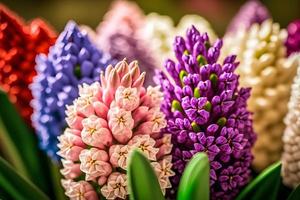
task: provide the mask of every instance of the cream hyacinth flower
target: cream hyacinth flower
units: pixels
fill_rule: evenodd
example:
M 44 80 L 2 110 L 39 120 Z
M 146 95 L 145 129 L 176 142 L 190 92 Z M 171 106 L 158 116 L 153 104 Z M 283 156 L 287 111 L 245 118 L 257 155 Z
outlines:
M 244 29 L 240 29 L 240 30 L 236 32 L 233 34 L 229 34 L 224 36 L 223 43 L 224 43 L 223 48 L 221 52 L 220 60 L 223 61 L 226 57 L 228 55 L 235 55 L 237 56 L 237 60 L 242 61 L 244 52 L 246 50 L 246 46 L 248 37 L 248 31 Z M 241 66 L 237 68 L 237 72 L 241 67 Z
M 169 177 L 175 175 L 171 170 L 172 165 L 170 153 L 172 149 L 171 138 L 170 134 L 161 133 L 161 130 L 166 127 L 165 115 L 160 111 L 160 107 L 163 97 L 159 87 L 144 88 L 145 72 L 141 73 L 137 61 L 133 61 L 128 65 L 125 59 L 114 66 L 107 66 L 105 73 L 101 74 L 101 84 L 97 82 L 90 85 L 85 84 L 79 87 L 79 96 L 73 103 L 73 105 L 68 106 L 66 111 L 68 127 L 62 135 L 58 137 L 59 141 L 58 147 L 60 149 L 58 153 L 62 158 L 63 168 L 61 172 L 64 177 L 62 184 L 66 191 L 65 194 L 72 199 L 99 199 L 100 195 L 104 196 L 107 199 L 127 199 L 128 195 L 127 180 L 126 173 L 128 156 L 133 149 L 138 149 L 144 153 L 151 163 L 156 163 L 156 168 L 159 172 L 158 177 L 160 181 L 160 185 L 163 192 L 170 187 Z
M 292 87 L 290 100 L 288 106 L 288 113 L 284 121 L 286 126 L 283 137 L 284 151 L 282 157 L 282 175 L 284 184 L 291 187 L 296 187 L 300 182 L 300 106 L 299 108 L 300 102 L 300 54 L 295 54 L 290 56 L 297 59 L 298 65 L 298 71 L 293 83 Z
M 254 123 L 254 129 L 257 134 L 257 141 L 254 147 L 254 160 L 253 165 L 256 170 L 260 171 L 272 163 L 280 159 L 282 148 L 282 135 L 285 127 L 283 119 L 287 112 L 287 103 L 289 99 L 291 83 L 296 71 L 297 65 L 294 58 L 286 58 L 286 50 L 284 44 L 286 37 L 286 31 L 280 29 L 279 24 L 274 23 L 270 20 L 267 20 L 260 25 L 256 24 L 252 25 L 248 32 L 244 31 L 239 32 L 235 35 L 225 36 L 225 49 L 222 53 L 223 55 L 236 54 L 241 63 L 238 72 L 240 75 L 240 82 L 242 86 L 252 87 L 251 96 L 248 103 L 250 111 L 254 113 L 253 119 Z
M 176 30 L 172 18 L 166 15 L 160 15 L 157 13 L 151 13 L 146 16 L 144 28 L 141 31 L 142 33 L 149 42 L 151 42 L 152 48 L 153 48 L 153 52 L 156 52 L 158 58 L 160 56 L 164 58 L 165 58 L 171 54 L 172 44 L 173 40 L 173 36 L 175 35 Z
M 142 28 L 141 32 L 149 42 L 150 41 L 154 52 L 156 52 L 158 58 L 163 62 L 167 58 L 173 57 L 173 43 L 175 36 L 180 35 L 185 35 L 187 28 L 193 25 L 199 30 L 203 32 L 207 32 L 210 38 L 214 43 L 217 37 L 211 26 L 207 20 L 200 16 L 196 15 L 187 15 L 183 16 L 176 27 L 175 24 L 171 17 L 164 15 L 160 15 L 156 13 L 151 13 L 146 16 L 144 28 Z

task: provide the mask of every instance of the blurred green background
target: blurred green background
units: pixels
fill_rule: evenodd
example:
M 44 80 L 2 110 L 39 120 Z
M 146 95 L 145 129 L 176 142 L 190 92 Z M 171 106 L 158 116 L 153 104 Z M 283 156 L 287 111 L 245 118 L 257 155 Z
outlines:
M 28 20 L 39 16 L 45 19 L 54 27 L 59 31 L 61 31 L 68 20 L 72 19 L 81 24 L 86 24 L 92 27 L 96 27 L 101 20 L 103 16 L 110 6 L 111 0 L 0 0 L 0 2 L 4 4 L 24 18 Z M 246 0 L 136 0 L 139 6 L 143 9 L 145 13 L 156 12 L 171 16 L 176 22 L 185 14 L 191 13 L 200 15 L 204 17 L 208 20 L 219 35 L 223 34 L 230 20 Z M 283 28 L 292 20 L 300 17 L 300 0 L 262 0 L 272 14 L 274 21 L 279 22 Z

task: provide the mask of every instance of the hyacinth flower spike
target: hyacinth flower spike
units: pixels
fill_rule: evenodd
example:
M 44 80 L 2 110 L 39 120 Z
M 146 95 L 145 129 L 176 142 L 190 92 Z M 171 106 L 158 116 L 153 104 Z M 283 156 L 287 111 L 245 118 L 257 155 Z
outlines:
M 146 40 L 151 41 L 150 45 L 153 50 L 155 54 L 156 58 L 162 62 L 171 54 L 171 46 L 173 38 L 175 34 L 176 28 L 175 30 L 174 22 L 171 17 L 163 15 L 160 15 L 156 13 L 151 13 L 146 16 L 144 25 L 143 26 L 141 30 L 141 33 L 145 36 Z
M 102 195 L 107 199 L 126 199 L 128 195 L 127 178 L 126 173 L 128 156 L 131 151 L 136 148 L 142 151 L 147 158 L 151 163 L 159 180 L 160 186 L 163 192 L 172 186 L 168 178 L 175 174 L 171 169 L 172 165 L 172 158 L 170 154 L 172 147 L 170 134 L 161 133 L 161 129 L 166 127 L 165 115 L 160 111 L 160 107 L 163 97 L 158 87 L 147 86 L 147 89 L 143 86 L 145 78 L 145 72 L 141 73 L 138 62 L 134 61 L 128 64 L 125 59 L 114 66 L 108 66 L 105 71 L 100 76 L 101 83 L 95 82 L 89 85 L 85 84 L 79 87 L 79 97 L 73 101 L 73 104 L 67 107 L 66 113 L 67 115 L 66 119 L 68 126 L 63 135 L 59 136 L 59 150 L 58 154 L 62 157 L 63 168 L 61 172 L 64 177 L 62 183 L 68 197 L 75 199 L 79 194 L 86 198 L 97 199 Z
M 299 129 L 300 125 L 299 119 L 299 105 L 300 95 L 299 91 L 300 83 L 300 54 L 298 53 L 291 56 L 297 60 L 298 68 L 297 74 L 292 85 L 291 90 L 291 96 L 288 105 L 288 112 L 284 120 L 286 127 L 283 135 L 284 151 L 282 155 L 282 175 L 284 184 L 290 187 L 297 187 L 300 183 L 300 168 L 299 164 L 300 160 L 300 133 Z
M 157 75 L 157 79 L 161 85 L 164 95 L 164 101 L 161 108 L 165 115 L 168 122 L 166 129 L 172 136 L 173 147 L 172 154 L 173 169 L 176 175 L 171 180 L 173 187 L 168 194 L 174 197 L 180 178 L 187 163 L 193 155 L 199 152 L 207 152 L 210 163 L 210 173 L 211 199 L 233 199 L 243 186 L 247 184 L 250 179 L 250 165 L 253 158 L 251 152 L 256 136 L 253 131 L 251 115 L 247 108 L 247 100 L 250 95 L 250 88 L 239 88 L 238 75 L 234 72 L 238 64 L 234 56 L 227 56 L 222 64 L 217 62 L 219 57 L 222 45 L 222 41 L 218 39 L 215 43 L 211 44 L 207 33 L 202 34 L 193 26 L 187 30 L 186 38 L 180 37 L 176 37 L 174 44 L 174 51 L 177 61 L 167 60 L 164 66 L 169 73 L 170 79 L 162 72 Z
M 100 79 L 100 72 L 112 61 L 109 56 L 104 54 L 91 43 L 87 35 L 82 33 L 74 22 L 71 21 L 66 25 L 65 30 L 61 33 L 54 46 L 50 47 L 50 52 L 48 56 L 42 55 L 38 56 L 36 69 L 38 74 L 34 79 L 31 88 L 34 97 L 32 104 L 34 111 L 32 118 L 34 126 L 40 139 L 40 147 L 49 154 L 54 160 L 58 160 L 56 153 L 58 151 L 57 144 L 57 136 L 62 134 L 67 126 L 67 123 L 65 119 L 65 107 L 72 103 L 75 98 L 78 97 L 78 84 L 88 83 L 89 84 Z
M 225 51 L 222 52 L 224 58 L 227 53 L 237 53 L 240 60 L 240 66 L 237 70 L 240 77 L 240 82 L 242 86 L 248 87 L 252 87 L 251 96 L 248 101 L 249 109 L 253 114 L 254 129 L 258 136 L 258 138 L 253 150 L 254 156 L 253 166 L 256 171 L 260 171 L 269 165 L 279 160 L 282 152 L 282 136 L 285 127 L 283 120 L 287 112 L 287 104 L 289 99 L 291 83 L 296 72 L 297 65 L 294 58 L 290 57 L 287 58 L 287 52 L 284 44 L 287 36 L 285 29 L 280 29 L 279 23 L 274 23 L 270 20 L 266 20 L 261 25 L 255 24 L 247 31 L 239 32 L 238 36 L 230 36 L 225 38 Z M 238 38 L 244 38 L 241 40 Z
M 109 53 L 114 59 L 121 60 L 126 57 L 128 61 L 138 60 L 141 65 L 141 69 L 147 73 L 147 76 L 145 82 L 146 86 L 153 84 L 153 77 L 155 73 L 155 69 L 159 67 L 158 60 L 154 56 L 154 52 L 151 51 L 144 35 L 139 32 L 143 26 L 145 22 L 145 15 L 139 6 L 135 3 L 131 1 L 117 0 L 112 3 L 111 8 L 105 15 L 102 21 L 97 28 L 97 33 L 95 39 L 100 48 Z
M 11 102 L 15 104 L 18 110 L 25 121 L 31 128 L 31 122 L 30 118 L 32 114 L 33 110 L 29 103 L 33 98 L 30 90 L 28 87 L 36 73 L 34 66 L 35 66 L 35 56 L 40 53 L 47 54 L 49 47 L 56 41 L 56 35 L 46 23 L 39 19 L 35 19 L 29 24 L 27 24 L 15 14 L 9 10 L 4 6 L 0 4 L 0 79 L 0 86 L 9 96 Z

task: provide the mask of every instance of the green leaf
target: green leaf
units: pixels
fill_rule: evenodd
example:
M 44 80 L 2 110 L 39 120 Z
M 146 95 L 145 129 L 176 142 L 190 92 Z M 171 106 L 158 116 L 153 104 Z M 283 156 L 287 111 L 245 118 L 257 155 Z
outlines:
M 132 200 L 164 200 L 164 197 L 160 188 L 160 186 L 155 173 L 150 163 L 146 157 L 139 151 L 138 150 L 134 150 L 131 154 L 129 160 L 127 170 L 127 174 L 129 186 L 130 198 Z
M 289 196 L 287 200 L 299 200 L 300 198 L 300 183 L 292 192 Z
M 25 200 L 31 199 L 32 200 L 49 200 L 49 198 L 32 183 L 23 177 L 15 171 L 14 170 L 1 156 L 0 159 L 0 187 L 6 194 L 10 195 L 12 199 Z
M 19 173 L 30 180 L 40 188 L 44 191 L 49 191 L 47 184 L 47 173 L 46 169 L 42 166 L 45 160 L 45 156 L 39 151 L 38 146 L 37 139 L 33 131 L 30 131 L 18 113 L 15 108 L 10 102 L 6 94 L 0 89 L 0 103 L 1 107 L 0 112 L 0 137 L 1 143 L 4 147 L 5 155 L 8 159 L 13 165 Z
M 11 139 L 9 134 L 0 117 L 0 136 L 2 149 L 3 153 L 15 167 L 22 175 L 27 176 L 28 176 L 25 165 L 24 164 L 20 154 L 19 155 L 18 150 L 17 148 Z
M 282 177 L 281 178 L 280 182 L 281 182 L 279 186 L 277 196 L 277 200 L 285 200 L 289 198 L 287 197 L 291 194 L 292 190 L 292 189 L 288 187 L 283 184 Z
M 239 195 L 236 199 L 237 200 L 272 200 L 276 199 L 281 180 L 281 174 L 280 176 L 281 167 L 281 163 L 279 162 L 272 165 L 266 169 L 251 182 L 250 183 Z
M 210 187 L 209 183 L 210 173 L 209 160 L 206 154 L 204 153 L 197 153 L 188 164 L 186 167 L 181 179 L 179 186 L 177 199 L 180 200 L 194 199 L 209 200 Z

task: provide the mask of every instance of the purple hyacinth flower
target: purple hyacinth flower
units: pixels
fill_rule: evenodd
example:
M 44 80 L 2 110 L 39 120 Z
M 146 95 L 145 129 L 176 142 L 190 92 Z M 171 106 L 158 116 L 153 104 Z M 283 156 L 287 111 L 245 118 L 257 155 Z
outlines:
M 289 24 L 287 28 L 288 34 L 287 41 L 286 39 L 285 45 L 287 48 L 287 54 L 288 56 L 296 52 L 300 52 L 300 19 L 297 19 Z
M 40 146 L 49 156 L 56 160 L 58 158 L 56 154 L 57 150 L 57 136 L 62 134 L 67 125 L 65 119 L 65 107 L 73 102 L 73 101 L 78 95 L 78 85 L 85 83 L 91 84 L 95 81 L 99 81 L 100 77 L 100 73 L 111 61 L 109 56 L 105 55 L 92 44 L 87 36 L 81 32 L 77 26 L 77 24 L 71 21 L 66 26 L 64 30 L 60 35 L 55 44 L 50 49 L 48 56 L 42 54 L 38 56 L 36 60 L 37 64 L 36 68 L 37 72 L 37 76 L 34 79 L 31 88 L 34 97 L 32 104 L 34 111 L 32 118 L 33 124 L 36 130 L 40 140 Z
M 219 57 L 222 45 L 222 41 L 218 40 L 212 45 L 206 33 L 202 34 L 193 26 L 187 30 L 186 38 L 180 37 L 176 37 L 174 45 L 174 50 L 176 57 L 176 61 L 167 60 L 165 64 L 166 71 L 169 71 L 169 76 L 160 71 L 155 78 L 160 84 L 165 96 L 161 109 L 165 114 L 168 122 L 166 130 L 172 134 L 173 153 L 173 170 L 177 175 L 171 179 L 173 187 L 168 193 L 171 199 L 176 193 L 176 189 L 178 185 L 186 164 L 196 152 L 206 152 L 209 158 L 211 168 L 210 175 L 211 195 L 212 199 L 233 199 L 239 191 L 250 180 L 250 167 L 253 157 L 251 152 L 256 136 L 253 131 L 252 118 L 251 114 L 247 109 L 247 100 L 250 95 L 250 88 L 239 88 L 238 75 L 234 72 L 239 63 L 235 60 L 237 56 L 229 56 L 225 58 L 223 63 L 217 62 Z
M 226 33 L 233 33 L 237 32 L 240 28 L 244 28 L 248 30 L 252 24 L 256 23 L 260 24 L 267 19 L 269 19 L 270 15 L 268 10 L 260 1 L 256 0 L 251 0 L 249 1 L 248 1 L 242 6 L 238 12 L 233 18 L 229 25 Z
M 147 74 L 144 82 L 146 86 L 153 84 L 153 76 L 155 75 L 155 71 L 160 65 L 160 61 L 153 55 L 156 55 L 152 51 L 148 42 L 154 42 L 152 41 L 147 41 L 141 30 L 143 30 L 145 23 L 145 16 L 142 10 L 135 2 L 131 1 L 114 1 L 112 5 L 110 10 L 106 13 L 102 21 L 97 28 L 97 34 L 96 38 L 97 42 L 102 49 L 110 54 L 113 58 L 117 60 L 121 60 L 125 57 L 129 61 L 137 60 L 142 71 L 146 72 Z

